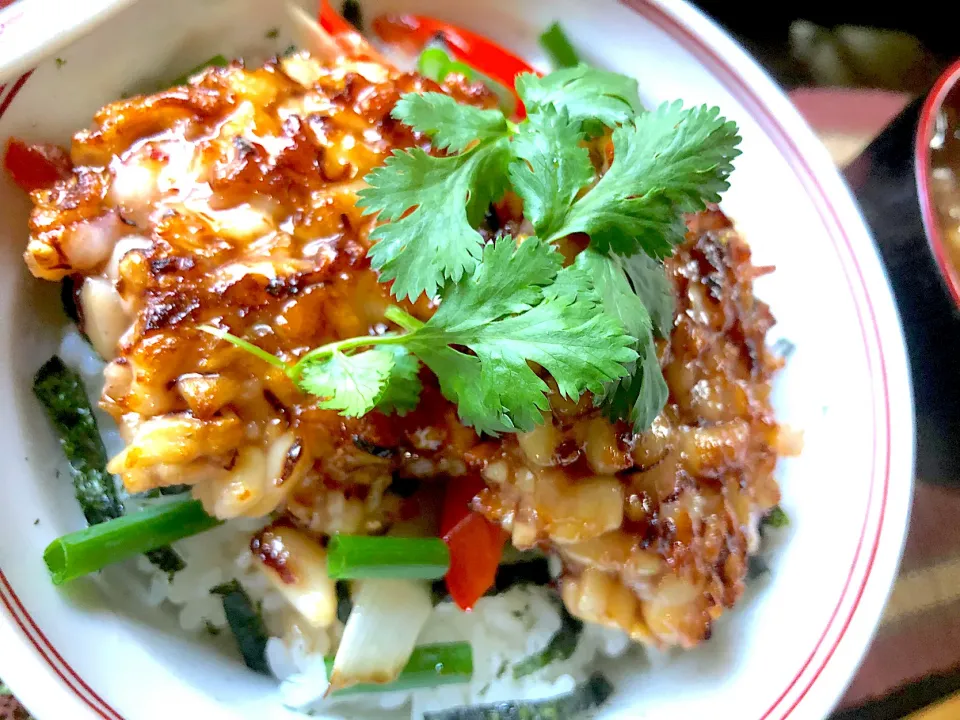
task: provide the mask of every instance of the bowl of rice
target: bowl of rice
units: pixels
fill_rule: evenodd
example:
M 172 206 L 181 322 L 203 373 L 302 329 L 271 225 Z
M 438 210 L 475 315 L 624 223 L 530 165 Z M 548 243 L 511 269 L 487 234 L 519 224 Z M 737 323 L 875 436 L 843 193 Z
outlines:
M 914 426 L 909 373 L 897 311 L 871 236 L 827 153 L 776 86 L 734 42 L 695 9 L 680 2 L 489 2 L 469 7 L 432 0 L 371 0 L 335 8 L 233 0 L 141 2 L 122 11 L 0 90 L 0 136 L 6 145 L 0 196 L 7 348 L 0 369 L 10 400 L 2 442 L 9 467 L 0 510 L 0 675 L 37 718 L 299 718 L 399 718 L 620 717 L 823 718 L 842 695 L 874 633 L 899 563 L 912 494 Z

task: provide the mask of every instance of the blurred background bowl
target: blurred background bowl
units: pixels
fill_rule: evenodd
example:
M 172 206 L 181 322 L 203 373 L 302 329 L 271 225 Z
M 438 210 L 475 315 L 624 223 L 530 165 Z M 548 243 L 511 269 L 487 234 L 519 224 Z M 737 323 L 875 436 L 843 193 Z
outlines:
M 960 106 L 960 97 L 954 91 L 960 78 L 960 62 L 947 69 L 927 94 L 910 103 L 846 169 L 845 174 L 873 233 L 894 290 L 908 344 L 917 413 L 917 473 L 924 481 L 960 485 L 960 453 L 957 446 L 960 435 L 960 389 L 956 359 L 960 353 L 960 276 L 949 258 L 941 221 L 947 210 L 938 211 L 933 170 L 935 163 L 931 145 L 943 145 L 947 137 L 956 138 L 957 112 L 948 120 L 944 102 L 951 99 Z M 955 166 L 960 171 L 960 152 Z M 960 191 L 955 198 L 960 209 Z

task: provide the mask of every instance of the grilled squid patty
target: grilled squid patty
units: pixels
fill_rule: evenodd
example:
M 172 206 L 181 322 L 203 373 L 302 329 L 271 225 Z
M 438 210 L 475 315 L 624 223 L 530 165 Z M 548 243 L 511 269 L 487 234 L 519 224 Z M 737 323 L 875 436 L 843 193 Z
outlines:
M 132 493 L 187 483 L 209 512 L 223 519 L 274 513 L 320 540 L 335 533 L 381 533 L 403 520 L 433 528 L 443 486 L 474 473 L 488 484 L 473 505 L 509 533 L 515 547 L 549 550 L 564 561 L 559 590 L 568 609 L 579 618 L 624 629 L 640 643 L 691 646 L 710 636 L 711 623 L 742 594 L 748 554 L 757 547 L 756 522 L 780 500 L 773 474 L 780 434 L 769 403 L 770 381 L 779 364 L 763 343 L 773 320 L 765 305 L 753 298 L 750 250 L 718 210 L 689 217 L 687 239 L 667 265 L 677 300 L 672 335 L 657 348 L 671 399 L 647 433 L 603 418 L 587 394 L 574 404 L 554 392 L 544 425 L 529 433 L 490 439 L 463 425 L 426 369 L 421 404 L 403 418 L 374 412 L 355 420 L 321 408 L 279 369 L 195 329 L 202 323 L 219 324 L 288 362 L 324 343 L 387 330 L 384 314 L 391 297 L 366 260 L 374 221 L 355 206 L 363 177 L 396 149 L 416 145 L 433 152 L 428 142 L 389 116 L 403 92 L 433 90 L 482 107 L 495 107 L 496 98 L 480 86 L 455 79 L 443 86 L 368 60 L 341 59 L 326 65 L 300 54 L 254 69 L 212 67 L 190 85 L 114 103 L 97 113 L 92 129 L 76 134 L 71 148 L 72 176 L 34 194 L 26 262 L 37 278 L 75 280 L 85 333 L 108 363 L 101 405 L 116 421 L 128 446 L 109 463 Z M 522 210 L 510 196 L 496 206 L 483 232 L 524 233 Z M 424 321 L 436 307 L 424 300 L 402 306 Z

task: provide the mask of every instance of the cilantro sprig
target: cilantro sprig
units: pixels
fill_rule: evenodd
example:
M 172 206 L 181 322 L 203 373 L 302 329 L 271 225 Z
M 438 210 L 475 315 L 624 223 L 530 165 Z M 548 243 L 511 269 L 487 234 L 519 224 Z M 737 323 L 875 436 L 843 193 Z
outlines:
M 529 364 L 534 361 L 553 376 L 563 396 L 577 399 L 584 391 L 602 392 L 605 385 L 628 375 L 626 366 L 637 360 L 636 342 L 614 318 L 602 311 L 602 300 L 593 288 L 590 276 L 575 266 L 562 269 L 562 257 L 554 248 L 531 237 L 517 245 L 511 237 L 501 237 L 483 248 L 482 261 L 473 274 L 450 287 L 439 309 L 425 324 L 394 306 L 386 315 L 405 332 L 347 339 L 314 349 L 291 365 L 221 328 L 201 326 L 204 331 L 232 343 L 283 369 L 302 390 L 318 398 L 319 407 L 341 411 L 343 415 L 360 416 L 376 408 L 404 412 L 416 406 L 420 388 L 418 373 L 420 360 L 437 376 L 443 394 L 458 404 L 461 420 L 487 434 L 531 429 L 541 421 L 541 412 L 549 408 L 547 383 Z
M 525 213 L 539 236 L 550 242 L 580 231 L 589 234 L 593 247 L 621 255 L 644 253 L 663 259 L 684 239 L 683 215 L 718 201 L 739 151 L 736 124 L 721 117 L 718 109 L 703 106 L 685 110 L 679 100 L 644 113 L 635 80 L 610 72 L 582 66 L 557 71 L 542 78 L 527 74 L 517 77 L 516 87 L 528 110 L 528 119 L 516 126 L 498 111 L 462 106 L 444 93 L 405 94 L 391 113 L 397 120 L 430 137 L 437 148 L 450 154 L 438 158 L 418 148 L 395 151 L 383 166 L 366 176 L 369 187 L 358 193 L 365 214 L 377 214 L 381 223 L 372 234 L 371 262 L 398 298 L 436 297 L 446 281 L 456 282 L 477 265 L 483 240 L 477 229 L 489 204 L 511 188 L 524 200 Z M 597 123 L 611 127 L 614 159 L 608 171 L 586 192 L 596 176 L 583 143 L 586 126 Z
M 378 270 L 382 281 L 393 281 L 392 293 L 400 299 L 407 297 L 414 299 L 424 292 L 433 299 L 447 281 L 457 282 L 475 267 L 481 255 L 482 237 L 476 229 L 490 204 L 502 194 L 503 188 L 490 180 L 503 172 L 508 158 L 504 143 L 497 141 L 480 145 L 459 155 L 442 158 L 433 157 L 418 149 L 394 153 L 383 166 L 369 174 L 366 179 L 370 187 L 360 191 L 360 206 L 369 210 L 372 206 L 387 223 L 377 228 L 370 236 L 375 242 L 370 251 L 371 265 Z
M 545 239 L 554 240 L 576 232 L 590 234 L 591 245 L 602 251 L 610 250 L 621 255 L 630 255 L 641 251 L 656 257 L 668 256 L 685 235 L 684 213 L 703 210 L 708 202 L 718 202 L 722 191 L 728 188 L 727 178 L 732 170 L 732 159 L 739 155 L 736 124 L 720 117 L 718 108 L 683 109 L 679 100 L 642 115 L 613 131 L 614 162 L 594 188 L 568 210 L 562 222 Z
M 593 180 L 595 173 L 588 151 L 581 143 L 583 136 L 580 122 L 570 119 L 565 110 L 558 110 L 548 106 L 541 111 L 530 115 L 529 120 L 521 125 L 511 143 L 511 149 L 514 157 L 509 166 L 509 177 L 513 188 L 523 201 L 525 217 L 530 220 L 539 236 L 549 238 L 564 221 L 581 189 Z
M 635 350 L 638 356 L 637 360 L 628 366 L 628 374 L 607 385 L 595 398 L 611 420 L 628 419 L 636 428 L 645 429 L 650 425 L 662 409 L 668 397 L 668 389 L 660 369 L 654 341 L 655 326 L 658 332 L 664 328 L 655 325 L 647 305 L 631 284 L 622 259 L 589 248 L 577 256 L 574 264 L 590 277 L 594 286 L 601 289 L 603 308 L 608 315 L 615 317 L 631 336 L 636 338 Z M 670 321 L 672 325 L 672 295 L 668 295 L 670 306 Z M 655 271 L 667 282 L 663 268 Z M 657 324 L 663 321 L 658 316 Z
M 386 317 L 404 331 L 337 341 L 310 351 L 290 365 L 220 328 L 202 328 L 279 366 L 322 406 L 355 417 L 376 409 L 405 413 L 417 406 L 421 363 L 434 373 L 445 396 L 457 405 L 462 421 L 488 434 L 532 429 L 548 408 L 546 374 L 552 375 L 562 396 L 575 398 L 588 391 L 611 419 L 629 419 L 637 432 L 647 428 L 666 403 L 669 392 L 659 366 L 654 337 L 668 338 L 673 321 L 673 295 L 661 262 L 685 236 L 684 215 L 719 200 L 739 151 L 736 125 L 706 106 L 685 109 L 676 101 L 647 112 L 642 108 L 635 79 L 580 65 L 541 77 L 520 75 L 515 87 L 527 110 L 527 120 L 515 124 L 499 112 L 462 105 L 443 93 L 405 94 L 394 107 L 392 117 L 429 138 L 438 155 L 416 148 L 394 151 L 382 166 L 368 174 L 357 204 L 380 223 L 371 234 L 370 263 L 398 299 L 440 298 L 439 309 L 425 324 L 393 306 Z M 509 190 L 517 193 L 536 235 L 525 239 L 502 237 L 486 244 L 478 229 L 492 204 Z M 599 180 L 588 150 L 589 141 L 610 132 L 614 158 Z M 591 245 L 566 267 L 552 243 L 574 233 L 586 233 Z
M 538 112 L 545 108 L 552 107 L 567 114 L 571 119 L 581 121 L 596 120 L 609 127 L 614 127 L 628 122 L 643 111 L 637 81 L 633 78 L 584 65 L 558 70 L 542 78 L 531 74 L 521 74 L 516 81 L 516 88 L 528 111 Z

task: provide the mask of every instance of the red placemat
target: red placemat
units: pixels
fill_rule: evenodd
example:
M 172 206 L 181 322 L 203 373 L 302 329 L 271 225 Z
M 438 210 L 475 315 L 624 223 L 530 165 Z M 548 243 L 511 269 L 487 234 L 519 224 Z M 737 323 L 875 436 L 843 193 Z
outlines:
M 30 716 L 12 696 L 8 695 L 0 695 L 0 720 L 29 720 Z M 0 683 L 0 693 L 4 688 Z

